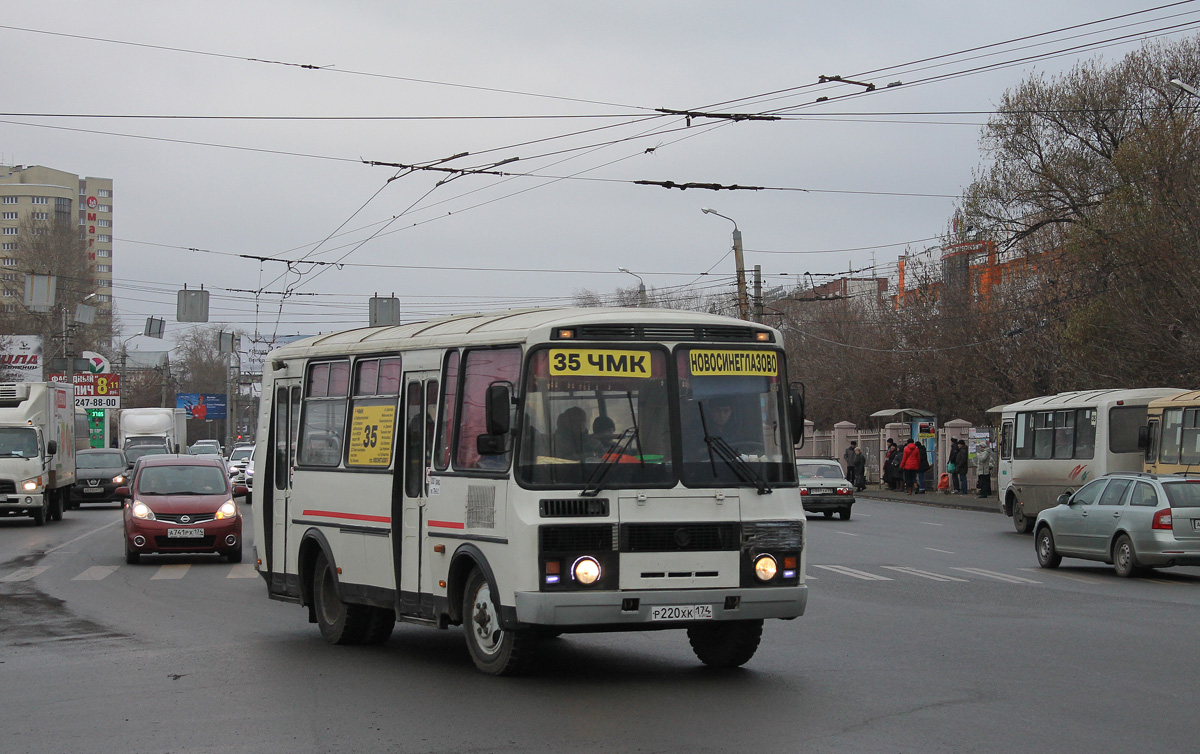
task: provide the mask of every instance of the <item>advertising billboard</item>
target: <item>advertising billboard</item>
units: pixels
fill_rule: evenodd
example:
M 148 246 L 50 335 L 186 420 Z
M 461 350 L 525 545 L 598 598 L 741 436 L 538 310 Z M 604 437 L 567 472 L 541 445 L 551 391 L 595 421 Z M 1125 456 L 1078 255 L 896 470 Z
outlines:
M 206 420 L 227 419 L 227 394 L 217 394 L 180 393 L 177 397 L 176 408 L 181 408 L 187 411 L 189 419 Z

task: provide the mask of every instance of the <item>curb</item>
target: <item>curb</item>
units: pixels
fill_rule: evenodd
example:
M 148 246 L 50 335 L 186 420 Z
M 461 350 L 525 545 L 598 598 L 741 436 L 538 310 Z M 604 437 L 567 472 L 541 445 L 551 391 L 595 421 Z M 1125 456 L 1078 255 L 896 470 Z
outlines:
M 919 496 L 893 492 L 885 489 L 864 491 L 856 494 L 856 498 L 885 502 L 890 502 L 982 512 L 1000 514 L 998 497 L 978 498 L 972 495 L 956 496 L 935 491 L 931 491 Z

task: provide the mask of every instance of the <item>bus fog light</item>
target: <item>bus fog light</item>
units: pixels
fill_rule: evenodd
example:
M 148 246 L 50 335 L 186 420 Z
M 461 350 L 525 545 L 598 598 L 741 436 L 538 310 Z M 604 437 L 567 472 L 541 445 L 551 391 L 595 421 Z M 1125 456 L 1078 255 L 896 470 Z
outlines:
M 773 556 L 765 554 L 758 557 L 754 563 L 754 569 L 756 577 L 761 581 L 766 582 L 774 578 L 777 572 L 777 562 Z
M 586 556 L 578 559 L 572 566 L 572 573 L 575 580 L 584 585 L 590 585 L 595 583 L 600 579 L 601 573 L 601 569 L 598 562 L 594 557 Z

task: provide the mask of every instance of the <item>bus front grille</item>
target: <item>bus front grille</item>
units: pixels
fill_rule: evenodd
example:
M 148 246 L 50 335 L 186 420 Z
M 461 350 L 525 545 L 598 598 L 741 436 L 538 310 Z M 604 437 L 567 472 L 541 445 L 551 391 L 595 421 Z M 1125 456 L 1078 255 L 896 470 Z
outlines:
M 544 499 L 540 501 L 540 516 L 544 518 L 559 517 L 605 517 L 609 515 L 609 500 L 605 498 L 568 498 L 564 499 Z
M 625 524 L 621 526 L 620 547 L 621 552 L 695 552 L 740 551 L 740 528 L 738 523 L 721 523 L 679 523 Z

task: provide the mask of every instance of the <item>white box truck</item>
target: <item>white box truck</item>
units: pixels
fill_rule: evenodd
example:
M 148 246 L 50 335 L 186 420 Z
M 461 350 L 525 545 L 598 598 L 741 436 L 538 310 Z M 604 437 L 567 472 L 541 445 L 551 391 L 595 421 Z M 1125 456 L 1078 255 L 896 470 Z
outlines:
M 18 382 L 0 384 L 0 514 L 31 516 L 37 526 L 47 521 L 61 519 L 76 478 L 75 453 L 75 412 L 73 388 L 59 383 Z
M 121 448 L 127 451 L 130 447 L 150 445 L 165 447 L 168 453 L 186 452 L 187 444 L 186 438 L 187 414 L 184 409 L 168 408 L 136 408 L 121 410 L 119 414 L 119 439 Z

